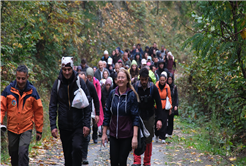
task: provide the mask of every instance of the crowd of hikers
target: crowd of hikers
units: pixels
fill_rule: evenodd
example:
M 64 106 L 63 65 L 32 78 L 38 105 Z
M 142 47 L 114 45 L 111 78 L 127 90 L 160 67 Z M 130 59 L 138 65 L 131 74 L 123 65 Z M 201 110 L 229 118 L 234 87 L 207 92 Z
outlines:
M 66 166 L 79 165 L 88 165 L 89 163 L 87 159 L 89 143 L 91 138 L 89 133 L 92 131 L 92 140 L 96 145 L 98 142 L 98 137 L 101 137 L 101 142 L 104 147 L 109 141 L 110 149 L 110 160 L 112 166 L 126 166 L 128 155 L 132 149 L 134 153 L 134 162 L 131 166 L 141 166 L 141 154 L 144 154 L 144 166 L 151 165 L 152 147 L 152 140 L 155 135 L 155 142 L 166 143 L 166 139 L 172 136 L 174 115 L 178 115 L 178 94 L 177 87 L 174 83 L 174 77 L 176 66 L 173 54 L 162 45 L 160 51 L 154 42 L 152 47 L 146 46 L 144 51 L 141 47 L 141 44 L 134 45 L 132 50 L 127 49 L 123 51 L 118 47 L 110 54 L 106 49 L 102 57 L 97 66 L 91 67 L 88 66 L 86 59 L 81 59 L 81 66 L 74 66 L 74 61 L 73 57 L 62 57 L 61 64 L 61 69 L 58 77 L 52 87 L 49 108 L 49 116 L 51 133 L 54 138 L 58 138 L 58 129 L 62 144 Z M 40 140 L 42 136 L 43 120 L 43 107 L 38 93 L 35 88 L 28 80 L 28 68 L 24 65 L 19 65 L 16 71 L 16 79 L 3 90 L 1 97 L 1 128 L 3 128 L 3 119 L 7 111 L 9 151 L 12 165 L 28 165 L 29 161 L 28 154 L 28 149 L 31 139 L 33 125 L 35 123 L 36 139 Z M 81 88 L 86 97 L 89 105 L 83 108 L 78 108 L 73 105 L 75 96 Z M 140 138 L 145 138 L 143 143 Z

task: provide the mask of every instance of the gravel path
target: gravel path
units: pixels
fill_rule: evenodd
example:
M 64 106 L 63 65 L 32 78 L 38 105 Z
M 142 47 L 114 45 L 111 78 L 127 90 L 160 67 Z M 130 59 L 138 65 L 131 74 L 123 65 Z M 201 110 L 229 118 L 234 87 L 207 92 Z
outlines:
M 229 165 L 219 156 L 212 156 L 205 152 L 201 152 L 197 150 L 191 146 L 187 148 L 185 145 L 185 139 L 192 139 L 192 134 L 186 134 L 176 126 L 180 126 L 175 124 L 173 138 L 168 138 L 166 144 L 161 144 L 160 141 L 157 143 L 153 141 L 152 159 L 151 162 L 152 166 L 159 165 L 190 165 L 199 166 L 222 165 Z M 30 155 L 30 165 L 32 166 L 41 165 L 39 166 L 46 165 L 64 165 L 64 160 L 61 142 L 60 139 L 55 139 L 51 137 L 51 138 L 44 140 L 40 146 L 34 146 L 31 151 L 29 157 Z M 110 165 L 109 154 L 109 144 L 105 147 L 101 146 L 100 141 L 102 140 L 98 139 L 99 144 L 94 144 L 92 140 L 89 145 L 89 150 L 88 155 L 89 165 L 94 166 L 105 166 Z M 132 151 L 131 151 L 127 161 L 127 165 L 130 166 L 133 164 L 133 155 Z

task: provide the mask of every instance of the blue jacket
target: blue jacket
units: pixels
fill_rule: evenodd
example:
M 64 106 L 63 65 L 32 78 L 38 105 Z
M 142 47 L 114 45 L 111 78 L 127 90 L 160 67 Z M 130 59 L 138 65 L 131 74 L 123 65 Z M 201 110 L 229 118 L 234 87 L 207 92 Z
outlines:
M 127 89 L 126 93 L 120 95 L 118 91 L 119 87 L 117 87 L 111 91 L 107 100 L 106 106 L 105 109 L 103 126 L 109 126 L 110 132 L 110 136 L 112 136 L 118 138 L 129 138 L 133 136 L 133 126 L 139 126 L 139 119 L 138 104 L 136 96 L 134 92 L 129 88 Z

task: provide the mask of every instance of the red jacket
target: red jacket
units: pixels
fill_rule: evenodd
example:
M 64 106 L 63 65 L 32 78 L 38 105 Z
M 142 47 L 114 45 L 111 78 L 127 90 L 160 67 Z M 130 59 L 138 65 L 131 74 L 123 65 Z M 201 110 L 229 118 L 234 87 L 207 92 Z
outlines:
M 23 133 L 28 130 L 33 129 L 33 123 L 35 123 L 36 131 L 42 133 L 43 123 L 43 107 L 41 101 L 41 100 L 36 89 L 32 84 L 27 81 L 27 85 L 21 97 L 19 92 L 20 91 L 16 89 L 17 84 L 16 80 L 13 82 L 5 88 L 1 95 L 1 114 L 0 123 L 2 123 L 5 115 L 5 112 L 7 112 L 7 126 L 8 130 L 14 133 L 19 134 Z

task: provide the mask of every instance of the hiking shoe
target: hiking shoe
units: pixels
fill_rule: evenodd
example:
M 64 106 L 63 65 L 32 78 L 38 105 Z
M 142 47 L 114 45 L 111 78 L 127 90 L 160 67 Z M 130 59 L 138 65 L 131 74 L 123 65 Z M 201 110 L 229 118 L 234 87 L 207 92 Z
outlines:
M 164 140 L 160 141 L 164 144 L 167 142 Z
M 159 138 L 157 135 L 155 138 L 156 144 L 157 142 L 158 144 Z
M 88 165 L 89 163 L 87 159 L 82 159 L 82 165 Z

